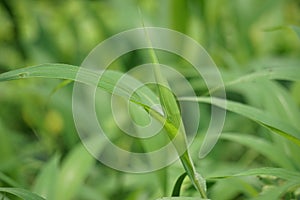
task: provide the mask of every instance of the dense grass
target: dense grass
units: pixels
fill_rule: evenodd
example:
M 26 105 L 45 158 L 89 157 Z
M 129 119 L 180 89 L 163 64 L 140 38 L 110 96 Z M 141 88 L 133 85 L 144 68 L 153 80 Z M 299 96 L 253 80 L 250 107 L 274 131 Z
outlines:
M 0 32 L 0 104 L 0 199 L 15 199 L 15 196 L 25 199 L 42 199 L 38 196 L 51 200 L 86 199 L 157 199 L 171 196 L 198 197 L 207 195 L 209 199 L 300 199 L 300 193 L 300 94 L 300 4 L 295 0 L 252 1 L 192 0 L 186 1 L 174 0 L 160 2 L 156 1 L 33 1 L 4 0 L 0 5 L 0 21 L 2 25 Z M 113 34 L 142 25 L 139 8 L 146 26 L 159 26 L 177 30 L 190 36 L 202 44 L 216 63 L 224 80 L 228 100 L 226 109 L 218 98 L 211 102 L 209 98 L 207 87 L 188 63 L 178 57 L 162 51 L 154 51 L 150 57 L 148 51 L 135 51 L 123 56 L 113 63 L 104 77 L 105 84 L 99 83 L 99 87 L 104 93 L 111 92 L 118 79 L 123 73 L 140 64 L 147 62 L 157 62 L 171 66 L 182 73 L 192 85 L 198 98 L 183 97 L 179 100 L 199 103 L 201 117 L 198 133 L 186 156 L 182 156 L 181 160 L 162 170 L 144 174 L 134 174 L 119 172 L 108 167 L 95 160 L 81 144 L 74 125 L 72 114 L 72 88 L 78 67 L 93 47 Z M 180 121 L 176 100 L 165 88 L 148 87 L 130 99 L 135 103 L 151 113 L 149 106 L 140 97 L 155 93 L 162 103 L 169 125 L 165 134 L 172 134 L 172 130 L 178 130 Z M 122 131 L 116 127 L 105 101 L 100 97 L 96 100 L 104 112 L 103 126 L 111 132 L 113 141 L 128 150 L 143 151 L 148 148 L 152 150 L 163 144 L 160 137 L 147 141 L 138 141 L 122 136 Z M 210 154 L 203 159 L 199 159 L 199 150 L 211 116 L 209 107 L 211 103 L 228 111 L 226 117 L 225 125 L 220 139 Z M 193 174 L 199 171 L 206 180 L 207 192 L 199 191 L 193 187 Z M 93 84 L 94 77 L 93 73 L 87 70 L 85 84 Z M 133 118 L 139 120 L 143 115 L 133 108 Z M 119 88 L 117 95 L 126 95 L 126 90 Z M 211 92 L 216 94 L 221 87 L 212 88 Z M 151 115 L 160 120 L 159 112 Z M 189 179 L 181 174 L 188 172 Z M 63 64 L 42 64 L 44 63 L 65 63 Z

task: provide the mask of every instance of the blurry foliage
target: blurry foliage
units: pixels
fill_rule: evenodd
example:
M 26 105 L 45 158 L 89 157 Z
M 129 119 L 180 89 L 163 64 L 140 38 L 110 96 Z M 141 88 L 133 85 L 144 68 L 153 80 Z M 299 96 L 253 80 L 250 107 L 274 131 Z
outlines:
M 47 62 L 66 63 L 79 66 L 88 53 L 100 42 L 115 34 L 128 29 L 141 26 L 143 18 L 147 26 L 159 26 L 177 30 L 190 36 L 203 45 L 219 67 L 225 80 L 231 80 L 250 72 L 272 66 L 300 66 L 300 42 L 299 38 L 300 12 L 300 2 L 296 0 L 209 0 L 174 0 L 158 1 L 136 0 L 68 0 L 64 1 L 30 0 L 2 0 L 0 4 L 0 72 Z M 158 187 L 157 178 L 153 173 L 139 175 L 122 173 L 112 170 L 93 160 L 80 143 L 74 125 L 72 115 L 72 84 L 60 89 L 51 95 L 51 91 L 61 82 L 57 80 L 31 79 L 0 84 L 0 173 L 0 187 L 23 187 L 50 199 L 60 200 L 77 199 L 123 199 L 127 200 L 140 199 L 153 199 L 172 194 L 172 186 L 183 171 L 178 162 L 168 169 L 167 192 Z M 209 108 L 201 103 L 201 125 L 198 136 L 191 148 L 197 167 L 207 177 L 212 177 L 216 174 L 236 173 L 252 167 L 279 167 L 289 170 L 300 171 L 299 147 L 259 126 L 248 119 L 232 113 L 227 114 L 224 132 L 231 132 L 224 135 L 209 155 L 203 161 L 196 158 L 209 117 Z M 259 80 L 246 83 L 242 83 L 228 87 L 227 94 L 229 99 L 257 107 L 291 124 L 299 130 L 300 82 Z M 208 180 L 208 194 L 211 199 L 245 199 L 257 197 L 261 192 L 269 196 L 273 189 L 287 187 L 283 192 L 284 199 L 300 199 L 299 184 L 295 186 L 288 180 L 257 176 Z M 170 56 L 159 53 L 160 58 L 184 73 L 198 89 L 199 94 L 203 93 L 200 83 L 194 80 L 193 72 L 184 68 L 187 63 L 171 61 Z M 142 62 L 145 58 L 134 52 L 125 57 L 119 67 L 123 72 Z M 190 182 L 186 180 L 181 188 L 184 196 L 192 196 L 197 195 Z M 106 119 L 106 126 L 110 128 L 111 119 Z M 284 155 L 290 158 L 290 163 L 286 163 Z M 0 193 L 0 199 L 6 199 L 5 194 Z M 276 153 L 264 151 L 268 148 Z M 293 30 L 290 25 L 299 26 Z M 137 12 L 139 7 L 143 16 Z

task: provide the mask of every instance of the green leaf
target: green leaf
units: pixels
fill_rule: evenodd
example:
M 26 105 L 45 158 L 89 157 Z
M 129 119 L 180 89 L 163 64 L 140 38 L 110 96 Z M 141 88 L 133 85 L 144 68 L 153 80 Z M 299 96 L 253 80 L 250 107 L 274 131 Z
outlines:
M 240 144 L 247 146 L 263 155 L 276 164 L 282 167 L 290 169 L 294 169 L 294 166 L 289 157 L 287 157 L 285 153 L 280 150 L 282 149 L 278 149 L 277 146 L 266 140 L 262 138 L 253 136 L 251 135 L 246 135 L 241 133 L 237 134 L 229 133 L 222 133 L 221 138 L 222 139 L 224 139 L 239 143 Z
M 50 159 L 48 163 L 46 163 L 43 167 L 41 171 L 38 175 L 35 181 L 35 183 L 33 189 L 34 192 L 50 200 L 54 198 L 56 183 L 58 177 L 59 169 L 59 156 L 55 155 L 52 159 Z
M 292 25 L 292 26 L 289 27 L 293 30 L 294 30 L 300 40 L 300 27 Z
M 19 184 L 14 180 L 5 174 L 1 172 L 0 173 L 0 180 L 8 184 L 13 187 L 20 187 L 20 184 Z
M 188 18 L 190 13 L 188 11 L 188 3 L 187 1 L 177 0 L 172 0 L 174 1 L 170 1 L 170 5 L 171 3 L 170 7 L 169 5 L 170 11 L 171 29 L 184 33 L 186 32 L 188 26 L 187 26 L 189 22 Z
M 45 199 L 27 190 L 18 188 L 8 188 L 0 187 L 0 192 L 9 193 L 21 198 L 25 200 L 45 200 Z
M 289 181 L 281 185 L 279 186 L 281 187 L 275 187 L 267 189 L 269 190 L 264 191 L 258 196 L 252 199 L 254 200 L 258 200 L 275 199 L 284 199 L 280 197 L 291 189 L 292 189 L 299 186 L 300 185 L 299 182 L 291 181 Z
M 235 85 L 242 84 L 240 83 L 250 82 L 259 79 L 281 80 L 294 81 L 299 81 L 300 79 L 300 70 L 299 66 L 285 66 L 283 67 L 273 67 L 267 68 L 245 75 L 239 77 L 233 80 L 227 81 L 225 82 L 225 87 L 229 87 Z M 216 87 L 211 89 L 210 92 L 214 92 L 224 87 L 224 86 L 218 86 Z
M 80 68 L 76 66 L 64 64 L 43 64 L 40 65 L 29 67 L 19 69 L 0 74 L 0 82 L 5 81 L 22 79 L 27 78 L 37 78 L 35 77 L 45 78 L 64 79 L 76 81 L 92 86 L 97 86 L 102 89 L 108 92 L 127 98 L 136 103 L 147 107 L 151 107 L 156 102 L 155 99 L 152 99 L 154 95 L 152 91 L 148 88 L 144 87 L 138 90 L 140 92 L 131 94 L 132 89 L 131 87 L 131 83 L 138 80 L 131 78 L 127 75 L 127 82 L 123 84 L 118 83 L 118 87 L 115 87 L 123 74 L 119 72 L 108 70 L 102 73 L 90 70 L 82 67 Z
M 171 90 L 167 80 L 162 76 L 158 59 L 153 48 L 150 48 L 149 51 L 151 57 L 154 64 L 154 72 L 161 105 L 164 112 L 164 117 L 166 120 L 165 122 L 161 117 L 156 114 L 153 116 L 157 116 L 162 124 L 164 124 L 164 127 L 173 143 L 177 151 L 180 156 L 180 159 L 190 179 L 194 186 L 198 191 L 200 193 L 201 197 L 206 198 L 206 183 L 204 178 L 200 174 L 196 172 L 194 165 L 188 150 L 186 139 L 186 135 L 185 131 L 181 117 L 180 111 L 175 98 Z M 152 46 L 150 38 L 148 35 L 147 31 L 145 31 L 146 37 L 148 41 L 150 47 Z
M 205 97 L 181 97 L 183 98 L 179 98 L 179 100 L 188 101 L 195 101 L 205 103 L 209 103 L 222 108 L 238 114 L 257 122 L 265 127 L 266 127 L 273 132 L 287 139 L 300 146 L 300 140 L 298 137 L 300 131 L 296 129 L 296 128 L 285 122 L 277 118 L 270 114 L 256 108 L 236 102 L 212 97 L 213 98 Z
M 278 30 L 287 29 L 289 28 L 293 30 L 297 35 L 300 40 L 300 28 L 299 26 L 291 25 L 289 26 L 280 26 L 272 27 L 264 30 L 267 31 L 274 31 Z
M 94 158 L 92 156 L 85 148 L 81 143 L 75 148 L 71 152 L 64 161 L 60 171 L 58 175 L 58 178 L 56 182 L 55 195 L 54 199 L 60 199 L 69 200 L 75 197 L 80 187 L 84 182 L 90 171 L 95 162 Z
M 197 197 L 162 197 L 164 198 L 155 199 L 158 200 L 208 200 L 210 199 L 205 199 Z
M 211 180 L 214 179 L 219 179 L 235 177 L 250 176 L 259 176 L 264 175 L 269 176 L 273 176 L 290 181 L 294 181 L 300 183 L 300 173 L 296 171 L 289 170 L 281 168 L 276 168 L 267 167 L 263 168 L 260 168 L 252 169 L 242 172 L 235 174 L 224 175 L 209 177 L 207 178 Z
M 178 178 L 174 186 L 172 194 L 173 197 L 180 196 L 180 194 L 181 186 L 187 174 L 186 172 L 184 173 L 180 176 Z
M 281 168 L 273 168 L 268 167 L 264 168 L 260 168 L 252 169 L 246 171 L 231 175 L 224 175 L 209 177 L 207 179 L 211 180 L 229 178 L 235 177 L 252 176 L 268 176 L 280 178 L 285 180 L 287 181 L 283 183 L 278 187 L 274 186 L 274 188 L 268 189 L 269 190 L 263 192 L 253 199 L 257 200 L 274 199 L 280 199 L 279 197 L 289 190 L 289 189 L 300 185 L 300 173 L 296 171 L 289 170 Z

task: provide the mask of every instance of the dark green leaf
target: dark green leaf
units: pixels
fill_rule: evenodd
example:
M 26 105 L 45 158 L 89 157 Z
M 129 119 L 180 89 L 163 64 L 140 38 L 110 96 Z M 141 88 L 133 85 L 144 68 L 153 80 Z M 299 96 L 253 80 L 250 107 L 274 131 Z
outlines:
M 174 186 L 172 194 L 173 197 L 180 196 L 180 194 L 181 186 L 184 180 L 187 175 L 186 171 L 185 173 L 184 173 L 180 176 L 178 178 Z

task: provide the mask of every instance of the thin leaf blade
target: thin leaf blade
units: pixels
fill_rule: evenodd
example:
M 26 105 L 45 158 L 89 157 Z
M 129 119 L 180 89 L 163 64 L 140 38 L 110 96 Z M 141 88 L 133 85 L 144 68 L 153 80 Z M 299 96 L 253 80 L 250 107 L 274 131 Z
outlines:
M 19 188 L 10 188 L 0 187 L 0 192 L 3 192 L 12 194 L 25 200 L 45 200 L 45 199 L 27 190 Z
M 255 121 L 271 130 L 273 132 L 287 139 L 300 146 L 299 131 L 294 127 L 289 124 L 284 122 L 273 116 L 263 111 L 253 107 L 236 102 L 212 97 L 211 98 L 207 97 L 182 97 L 178 99 L 180 100 L 187 101 L 195 101 L 199 102 L 212 104 L 219 107 L 238 114 L 248 118 L 254 121 Z M 223 102 L 226 101 L 226 103 Z

